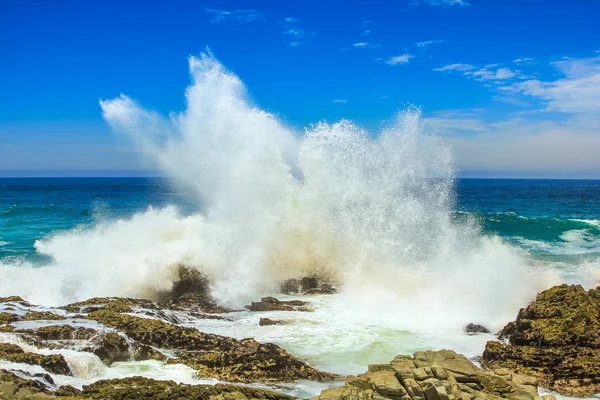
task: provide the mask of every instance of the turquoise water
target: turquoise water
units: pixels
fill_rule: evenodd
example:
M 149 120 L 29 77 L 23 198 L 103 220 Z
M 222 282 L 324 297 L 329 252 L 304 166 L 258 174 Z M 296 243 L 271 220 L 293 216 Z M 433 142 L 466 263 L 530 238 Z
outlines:
M 464 179 L 456 181 L 456 217 L 475 214 L 486 234 L 498 235 L 511 244 L 527 251 L 536 259 L 573 264 L 600 258 L 600 180 L 529 180 Z M 166 179 L 155 178 L 0 178 L 0 264 L 11 264 L 25 261 L 40 265 L 50 262 L 49 258 L 36 252 L 34 242 L 59 232 L 91 226 L 99 221 L 112 220 L 128 217 L 151 206 L 158 208 L 174 204 L 185 214 L 197 211 L 197 202 L 173 188 Z

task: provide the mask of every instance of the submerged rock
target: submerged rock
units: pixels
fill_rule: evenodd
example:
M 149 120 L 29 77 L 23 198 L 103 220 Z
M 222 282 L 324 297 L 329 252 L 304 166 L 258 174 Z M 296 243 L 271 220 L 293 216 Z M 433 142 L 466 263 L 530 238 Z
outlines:
M 275 320 L 267 318 L 260 318 L 259 325 L 260 326 L 265 326 L 278 325 L 285 324 L 285 321 L 279 320 Z
M 312 400 L 381 400 L 386 399 L 405 400 L 489 400 L 505 398 L 511 400 L 539 400 L 537 393 L 536 380 L 525 376 L 513 374 L 506 370 L 486 371 L 478 368 L 465 357 L 450 350 L 416 352 L 413 357 L 400 355 L 389 364 L 371 365 L 366 373 L 356 376 L 348 376 L 344 387 L 325 390 Z M 554 396 L 543 396 L 549 400 L 554 400 Z
M 508 340 L 509 344 L 493 341 L 487 343 L 482 362 L 484 366 L 491 368 L 505 367 L 518 372 L 532 375 L 538 377 L 545 387 L 564 394 L 580 396 L 587 396 L 600 392 L 600 288 L 585 291 L 581 286 L 562 285 L 543 291 L 526 309 L 521 309 L 515 321 L 508 324 L 502 331 L 500 337 Z
M 472 335 L 480 333 L 491 333 L 488 329 L 481 325 L 477 324 L 470 323 L 464 327 L 464 332 L 470 335 Z
M 311 311 L 305 306 L 309 303 L 297 300 L 287 301 L 281 301 L 273 297 L 263 297 L 260 302 L 253 302 L 249 305 L 245 307 L 251 311 L 304 311 L 302 312 Z

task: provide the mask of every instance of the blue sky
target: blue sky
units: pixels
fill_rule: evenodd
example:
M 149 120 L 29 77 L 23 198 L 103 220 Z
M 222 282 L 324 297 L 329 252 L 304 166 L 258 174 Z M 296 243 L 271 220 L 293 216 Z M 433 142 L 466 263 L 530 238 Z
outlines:
M 187 58 L 210 48 L 217 58 L 245 81 L 256 104 L 280 116 L 287 124 L 300 127 L 322 120 L 335 121 L 346 117 L 374 131 L 397 111 L 411 104 L 421 108 L 429 126 L 454 146 L 458 167 L 468 176 L 537 176 L 600 177 L 600 0 L 527 0 L 270 1 L 116 1 L 0 0 L 0 170 L 142 170 L 146 167 L 131 144 L 113 134 L 102 118 L 98 100 L 126 94 L 145 106 L 164 114 L 184 109 L 184 90 L 189 82 Z

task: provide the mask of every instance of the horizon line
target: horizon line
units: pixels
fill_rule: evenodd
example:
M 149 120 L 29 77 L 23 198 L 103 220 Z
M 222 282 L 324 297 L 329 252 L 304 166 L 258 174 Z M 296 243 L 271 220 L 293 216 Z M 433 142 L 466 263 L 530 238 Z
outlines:
M 0 178 L 166 178 L 170 178 L 158 171 L 150 170 L 0 170 Z M 459 171 L 455 178 L 458 179 L 521 179 L 574 180 L 600 180 L 600 174 L 596 173 L 582 173 L 578 174 L 568 173 L 563 174 L 559 173 L 546 173 L 525 171 L 521 172 L 497 171 Z

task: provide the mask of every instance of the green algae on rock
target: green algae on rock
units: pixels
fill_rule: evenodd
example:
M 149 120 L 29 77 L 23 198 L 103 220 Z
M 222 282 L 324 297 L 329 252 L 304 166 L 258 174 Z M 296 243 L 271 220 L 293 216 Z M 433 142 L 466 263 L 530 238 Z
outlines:
M 348 376 L 344 386 L 323 391 L 320 395 L 313 398 L 313 400 L 382 400 L 386 399 L 403 400 L 492 400 L 500 399 L 519 400 L 539 400 L 535 378 L 514 374 L 507 370 L 486 371 L 478 368 L 464 356 L 449 350 L 416 352 L 413 357 L 401 355 L 396 357 L 390 364 L 371 365 L 366 373 L 356 376 Z M 554 400 L 554 396 L 543 396 L 548 400 Z
M 600 292 L 599 288 L 586 291 L 580 286 L 560 285 L 544 291 L 525 309 L 521 309 L 515 321 L 510 323 L 501 331 L 500 339 L 508 339 L 509 344 L 493 341 L 487 343 L 482 362 L 484 366 L 491 368 L 506 367 L 518 372 L 533 375 L 540 379 L 544 387 L 569 395 L 586 396 L 600 392 Z

